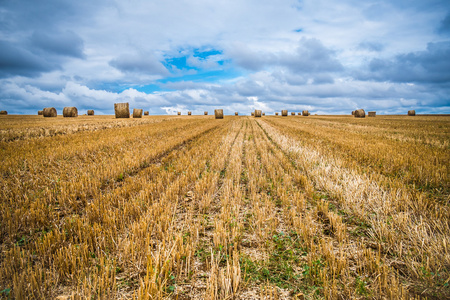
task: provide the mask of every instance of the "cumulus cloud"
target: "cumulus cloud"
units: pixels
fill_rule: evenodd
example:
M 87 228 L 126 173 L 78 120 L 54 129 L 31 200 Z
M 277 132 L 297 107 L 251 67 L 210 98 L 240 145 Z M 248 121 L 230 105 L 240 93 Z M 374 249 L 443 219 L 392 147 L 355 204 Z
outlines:
M 343 70 L 343 66 L 335 56 L 334 52 L 324 46 L 320 40 L 313 38 L 301 38 L 299 45 L 293 54 L 289 53 L 283 53 L 280 58 L 280 64 L 287 67 L 294 73 L 310 73 L 333 72 L 338 72 Z
M 163 64 L 159 61 L 151 54 L 145 54 L 141 53 L 139 54 L 123 54 L 116 58 L 110 61 L 110 65 L 123 72 L 128 73 L 142 73 L 150 75 L 156 75 L 167 76 L 171 73 L 165 68 Z
M 303 73 L 337 72 L 343 70 L 343 66 L 336 57 L 334 51 L 325 47 L 320 40 L 313 38 L 301 38 L 296 47 L 288 51 L 269 52 L 253 50 L 243 43 L 235 43 L 225 52 L 236 64 L 245 69 L 252 71 L 258 71 L 268 67 L 281 66 L 285 67 L 294 73 Z
M 391 59 L 382 59 L 376 58 L 371 60 L 368 65 L 366 72 L 359 74 L 359 78 L 365 80 L 376 80 L 381 81 L 427 83 L 446 83 L 450 82 L 450 40 L 449 42 L 429 43 L 426 50 L 422 51 L 400 54 Z

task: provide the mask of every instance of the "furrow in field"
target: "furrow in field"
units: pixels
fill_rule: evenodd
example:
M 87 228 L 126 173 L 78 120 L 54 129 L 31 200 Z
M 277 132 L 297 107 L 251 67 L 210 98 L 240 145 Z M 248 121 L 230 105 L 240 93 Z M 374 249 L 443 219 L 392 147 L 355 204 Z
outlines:
M 158 248 L 156 252 L 171 260 L 172 275 L 167 282 L 163 283 L 163 288 L 158 288 L 153 280 L 159 277 L 156 273 L 152 272 L 151 276 L 142 281 L 138 293 L 140 299 L 147 299 L 150 295 L 154 297 L 160 297 L 174 293 L 174 297 L 181 299 L 203 299 L 207 286 L 205 274 L 209 269 L 207 257 L 208 253 L 206 247 L 210 243 L 209 232 L 213 225 L 214 211 L 221 205 L 216 203 L 221 190 L 223 177 L 226 172 L 230 150 L 236 139 L 240 126 L 239 122 L 233 121 L 229 130 L 218 142 L 209 144 L 216 149 L 205 163 L 205 170 L 197 180 L 189 185 L 189 192 L 182 196 L 177 206 L 173 211 L 174 215 L 170 225 L 166 233 L 170 236 L 175 236 L 173 240 L 167 239 L 164 249 L 174 249 L 169 251 Z M 210 219 L 209 214 L 202 214 L 207 212 L 213 212 Z
M 241 282 L 241 278 L 239 258 L 239 253 L 242 230 L 242 191 L 240 185 L 241 168 L 242 163 L 243 140 L 245 133 L 244 121 L 240 120 L 241 126 L 229 151 L 225 168 L 222 174 L 220 189 L 217 199 L 217 203 L 221 210 L 213 210 L 211 221 L 213 227 L 205 250 L 211 253 L 209 260 L 209 280 L 207 280 L 207 287 L 203 298 L 211 299 L 225 299 L 235 296 L 239 291 Z
M 350 220 L 354 218 L 363 224 L 367 224 L 365 230 L 366 234 L 377 241 L 375 247 L 389 255 L 391 266 L 398 270 L 406 276 L 414 278 L 414 284 L 426 286 L 431 283 L 428 278 L 424 278 L 421 273 L 422 268 L 427 268 L 432 272 L 448 273 L 449 257 L 446 247 L 449 241 L 448 230 L 449 225 L 445 217 L 430 219 L 426 221 L 420 216 L 415 215 L 415 210 L 408 209 L 411 201 L 409 194 L 398 190 L 385 190 L 366 176 L 345 167 L 344 163 L 335 157 L 326 157 L 315 150 L 298 141 L 299 137 L 277 130 L 264 121 L 259 122 L 270 138 L 305 172 L 312 181 L 316 189 L 321 190 L 338 200 L 339 205 Z
M 176 297 L 181 297 L 181 299 L 204 299 L 219 292 L 216 285 L 217 270 L 213 268 L 217 253 L 221 251 L 226 253 L 226 245 L 216 246 L 218 236 L 215 232 L 220 221 L 218 216 L 223 208 L 223 204 L 221 200 L 227 192 L 227 186 L 226 182 L 232 162 L 232 156 L 239 141 L 239 136 L 242 129 L 242 122 L 239 119 L 232 124 L 228 134 L 222 139 L 222 145 L 212 158 L 209 166 L 209 170 L 195 185 L 193 192 L 195 199 L 185 212 L 184 216 L 191 216 L 192 220 L 198 226 L 187 226 L 196 229 L 188 235 L 195 243 L 193 255 L 191 262 L 192 274 L 184 283 L 179 285 L 176 292 Z

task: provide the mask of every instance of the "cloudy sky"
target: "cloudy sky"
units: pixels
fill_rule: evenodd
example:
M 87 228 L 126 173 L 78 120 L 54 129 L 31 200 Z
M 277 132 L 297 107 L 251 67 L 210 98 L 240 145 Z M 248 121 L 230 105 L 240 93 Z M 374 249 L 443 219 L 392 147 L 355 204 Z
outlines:
M 224 107 L 226 114 L 238 111 L 243 114 L 257 108 L 269 113 L 284 109 L 299 111 L 306 109 L 319 114 L 346 114 L 357 108 L 376 111 L 380 114 L 404 114 L 411 108 L 420 113 L 450 113 L 450 0 L 372 0 L 343 0 L 213 0 L 107 0 L 0 0 L 0 109 L 13 113 L 35 114 L 42 107 L 54 106 L 60 113 L 65 106 L 77 106 L 81 114 L 87 109 L 95 109 L 96 114 L 112 114 L 114 102 L 129 102 L 131 108 L 143 108 L 153 114 L 171 114 L 177 111 L 198 113 Z

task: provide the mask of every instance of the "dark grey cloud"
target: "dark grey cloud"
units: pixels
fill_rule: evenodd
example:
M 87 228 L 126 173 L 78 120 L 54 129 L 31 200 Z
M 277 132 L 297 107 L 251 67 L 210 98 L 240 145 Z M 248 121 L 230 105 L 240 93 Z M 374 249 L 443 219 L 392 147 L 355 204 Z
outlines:
M 27 50 L 5 41 L 0 41 L 0 78 L 11 76 L 18 76 L 34 77 L 39 75 L 44 72 L 48 72 L 60 68 L 60 66 L 54 62 L 50 62 L 41 56 L 36 55 Z
M 446 34 L 450 35 L 450 12 L 448 13 L 447 13 L 446 17 L 442 20 L 438 29 L 438 32 L 441 34 Z
M 356 78 L 363 80 L 373 80 L 380 81 L 403 82 L 426 83 L 446 83 L 450 82 L 450 42 L 440 42 L 438 43 L 429 43 L 426 50 L 423 51 L 400 54 L 391 59 L 382 59 L 376 58 L 371 60 L 365 70 L 361 71 L 357 71 Z
M 166 76 L 170 75 L 170 73 L 163 64 L 152 55 L 150 54 L 145 55 L 143 54 L 123 54 L 115 59 L 111 60 L 109 64 L 113 67 L 125 73 L 142 73 L 150 75 L 159 75 Z
M 82 39 L 76 34 L 72 31 L 68 30 L 64 32 L 52 32 L 54 33 L 45 32 L 41 30 L 37 30 L 32 34 L 31 39 L 32 46 L 37 48 L 39 50 L 53 54 L 72 57 L 79 58 L 84 58 L 84 43 Z
M 17 0 L 2 0 L 0 3 L 0 30 L 7 33 L 34 30 L 37 28 L 47 31 L 53 31 L 56 25 L 58 28 L 75 27 L 88 24 L 92 24 L 92 17 L 99 13 L 100 10 L 107 1 L 99 0 L 94 1 L 86 0 L 73 1 L 69 0 L 47 0 L 43 1 L 27 0 L 15 1 Z M 115 4 L 108 3 L 109 7 Z
M 320 40 L 313 38 L 308 39 L 306 38 L 302 38 L 294 54 L 282 54 L 279 60 L 280 64 L 286 67 L 294 73 L 309 73 L 332 72 L 336 72 L 343 71 L 343 66 L 335 56 L 335 52 L 325 47 Z

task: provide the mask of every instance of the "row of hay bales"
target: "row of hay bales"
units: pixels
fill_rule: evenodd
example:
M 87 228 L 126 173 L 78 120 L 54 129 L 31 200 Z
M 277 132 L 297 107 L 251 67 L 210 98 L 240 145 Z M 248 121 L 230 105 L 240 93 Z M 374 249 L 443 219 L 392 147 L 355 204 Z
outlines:
M 114 103 L 115 115 L 116 118 L 130 118 L 129 103 Z M 45 117 L 57 117 L 57 110 L 53 107 L 48 107 L 38 111 L 38 115 L 42 115 Z M 63 117 L 78 117 L 78 111 L 76 107 L 64 107 L 63 112 Z M 149 113 L 148 111 L 143 112 L 143 109 L 133 109 L 133 118 L 142 118 L 142 114 L 148 117 Z M 352 111 L 352 115 L 358 118 L 365 118 L 366 114 L 363 108 L 358 110 Z M 266 115 L 260 110 L 256 110 L 250 114 L 255 117 L 260 117 Z M 223 118 L 223 111 L 224 110 L 215 110 L 215 118 Z M 376 117 L 376 111 L 370 111 L 367 113 L 368 117 Z M 299 111 L 298 115 L 309 116 L 310 114 L 308 110 L 304 110 L 301 114 Z M 416 114 L 415 110 L 409 110 L 407 114 L 409 116 L 415 116 Z M 282 116 L 288 116 L 288 110 L 282 110 L 281 113 Z M 94 110 L 87 110 L 87 115 L 91 116 L 94 115 Z M 0 111 L 0 115 L 6 115 L 9 113 L 4 110 Z M 208 111 L 204 111 L 204 115 L 208 115 Z M 291 112 L 291 116 L 295 116 L 295 112 Z M 192 114 L 189 110 L 188 114 L 189 116 Z M 238 116 L 238 112 L 235 112 L 235 116 Z M 274 114 L 278 117 L 278 111 Z M 176 114 L 181 115 L 181 111 Z M 218 117 L 220 114 L 222 117 Z M 221 113 L 216 112 L 221 111 Z
M 129 103 L 116 103 L 114 104 L 115 116 L 117 118 L 129 118 L 130 116 L 129 107 Z M 133 108 L 133 118 L 142 118 L 143 111 L 144 110 L 135 108 L 134 110 Z M 215 112 L 215 118 L 218 119 L 223 119 L 224 114 L 223 113 L 223 109 L 216 109 Z M 143 115 L 149 115 L 149 111 L 145 111 Z M 204 115 L 208 115 L 208 111 L 204 111 Z M 181 115 L 181 112 L 178 112 L 177 115 Z M 188 112 L 188 115 L 191 115 L 191 112 Z
M 223 118 L 223 111 L 222 109 L 218 109 L 220 110 L 215 110 L 215 117 L 218 118 Z M 188 116 L 191 116 L 193 112 L 189 111 L 187 113 Z M 206 111 L 204 111 L 204 115 L 208 115 L 208 112 Z M 181 112 L 177 112 L 177 115 L 181 116 Z M 238 114 L 236 111 L 235 113 L 236 117 Z M 217 117 L 221 115 L 222 117 Z
M 364 109 L 357 109 L 359 110 L 352 111 L 352 115 L 357 118 L 365 118 L 366 114 Z M 376 112 L 374 111 L 369 111 L 368 113 L 367 111 L 367 116 L 370 117 L 376 117 Z M 409 116 L 414 116 L 416 115 L 415 110 L 409 110 L 407 114 Z
M 297 115 L 301 116 L 299 115 L 305 116 L 309 116 L 310 114 L 308 110 L 304 110 L 300 113 L 299 111 L 297 114 Z M 282 110 L 281 112 L 281 116 L 288 116 L 288 110 Z M 291 116 L 295 116 L 296 114 L 295 112 L 291 112 Z M 277 115 L 278 115 L 278 113 L 274 114 Z
M 130 118 L 129 103 L 116 103 L 114 104 L 115 116 L 117 118 Z M 133 110 L 133 115 L 132 113 L 133 118 L 142 118 L 142 115 L 148 116 L 150 112 L 146 111 L 143 111 L 143 109 L 135 108 Z
M 253 112 L 251 112 L 251 116 L 258 117 L 265 116 L 265 112 L 264 114 L 261 110 L 256 110 Z M 304 110 L 302 113 L 298 112 L 298 115 L 309 116 L 310 114 L 308 110 Z M 281 112 L 281 116 L 288 116 L 288 110 L 282 110 Z M 295 116 L 296 114 L 295 112 L 291 112 L 291 116 Z M 275 112 L 275 115 L 277 116 L 280 114 L 277 112 Z M 236 114 L 237 116 L 237 113 Z
M 42 115 L 45 117 L 57 117 L 57 112 L 55 108 L 53 107 L 48 107 L 38 111 L 38 115 Z M 78 111 L 76 107 L 64 107 L 63 110 L 63 117 L 78 117 Z M 94 110 L 87 110 L 87 115 L 94 115 Z

